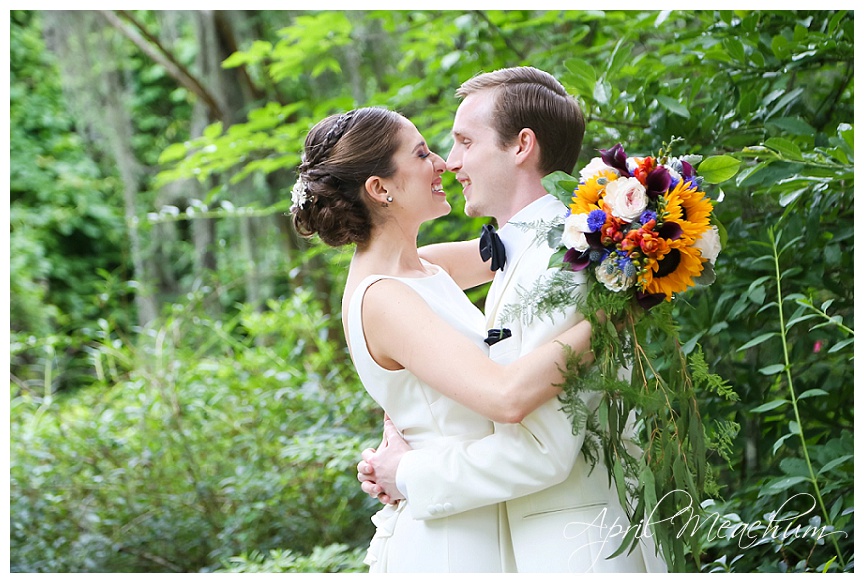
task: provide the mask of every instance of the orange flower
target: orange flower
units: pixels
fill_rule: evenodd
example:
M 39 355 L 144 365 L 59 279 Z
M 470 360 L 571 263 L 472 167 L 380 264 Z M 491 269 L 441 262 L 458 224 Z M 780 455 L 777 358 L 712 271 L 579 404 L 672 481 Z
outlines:
M 660 258 L 664 256 L 668 253 L 670 248 L 668 240 L 660 237 L 653 231 L 646 231 L 642 236 L 640 240 L 640 247 L 643 253 L 648 256 Z
M 650 157 L 638 158 L 633 159 L 637 162 L 637 166 L 633 172 L 634 176 L 644 185 L 646 184 L 648 174 L 656 167 L 654 158 Z

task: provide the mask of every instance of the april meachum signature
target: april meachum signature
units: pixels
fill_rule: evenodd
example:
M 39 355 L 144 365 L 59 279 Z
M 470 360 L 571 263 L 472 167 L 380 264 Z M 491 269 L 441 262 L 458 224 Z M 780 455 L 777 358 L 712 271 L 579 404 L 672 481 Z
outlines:
M 715 512 L 702 516 L 693 508 L 693 499 L 685 490 L 675 490 L 664 495 L 639 524 L 630 524 L 617 515 L 611 524 L 607 524 L 607 508 L 603 507 L 592 522 L 570 522 L 565 527 L 564 537 L 570 539 L 583 536 L 592 528 L 597 529 L 591 541 L 581 546 L 575 552 L 593 546 L 599 545 L 598 557 L 607 556 L 617 549 L 617 545 L 604 554 L 607 542 L 619 537 L 627 537 L 635 528 L 634 539 L 652 539 L 650 526 L 677 519 L 685 521 L 675 536 L 680 537 L 689 531 L 692 536 L 707 525 L 707 540 L 712 541 L 719 538 L 738 539 L 738 548 L 747 549 L 767 538 L 799 539 L 809 537 L 819 540 L 831 535 L 849 536 L 845 531 L 829 530 L 828 524 L 820 527 L 808 525 L 802 530 L 802 525 L 793 521 L 807 515 L 816 508 L 816 500 L 812 495 L 805 493 L 796 494 L 787 499 L 778 509 L 768 515 L 767 522 L 757 521 L 750 523 L 739 521 L 731 521 Z M 661 518 L 656 515 L 661 502 L 675 493 L 682 493 L 690 502 L 670 517 Z M 812 502 L 807 511 L 778 518 L 792 501 L 804 496 Z

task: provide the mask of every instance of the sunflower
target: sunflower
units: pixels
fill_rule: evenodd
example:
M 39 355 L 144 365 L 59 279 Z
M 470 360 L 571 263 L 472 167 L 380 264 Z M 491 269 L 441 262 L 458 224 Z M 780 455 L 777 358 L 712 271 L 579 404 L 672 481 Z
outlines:
M 607 184 L 618 179 L 617 173 L 610 170 L 602 170 L 580 185 L 575 189 L 570 209 L 573 214 L 589 213 L 594 210 L 600 209 L 599 201 L 605 193 L 605 189 Z
M 710 215 L 713 210 L 713 205 L 710 199 L 691 182 L 680 181 L 675 187 L 666 193 L 665 214 L 663 218 L 664 222 L 673 222 L 678 224 L 683 232 L 682 236 L 688 239 L 691 243 L 695 240 L 710 227 Z
M 642 291 L 649 294 L 662 293 L 666 295 L 667 301 L 672 299 L 673 294 L 682 292 L 695 284 L 693 278 L 699 276 L 703 270 L 703 261 L 698 250 L 682 239 L 669 242 L 669 251 L 661 259 L 649 259 L 645 262 L 644 269 L 640 273 L 638 284 Z

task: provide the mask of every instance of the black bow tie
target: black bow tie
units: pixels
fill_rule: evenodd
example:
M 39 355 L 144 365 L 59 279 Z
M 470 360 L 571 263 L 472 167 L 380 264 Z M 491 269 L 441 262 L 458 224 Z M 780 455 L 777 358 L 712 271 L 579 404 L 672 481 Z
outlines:
M 492 329 L 488 331 L 487 338 L 483 340 L 487 345 L 491 346 L 502 340 L 509 338 L 512 336 L 511 330 L 506 328 L 499 329 Z
M 491 257 L 491 263 L 490 268 L 492 271 L 503 270 L 506 260 L 506 253 L 505 248 L 499 236 L 492 225 L 485 225 L 482 229 L 479 246 L 480 254 L 483 261 L 488 261 Z

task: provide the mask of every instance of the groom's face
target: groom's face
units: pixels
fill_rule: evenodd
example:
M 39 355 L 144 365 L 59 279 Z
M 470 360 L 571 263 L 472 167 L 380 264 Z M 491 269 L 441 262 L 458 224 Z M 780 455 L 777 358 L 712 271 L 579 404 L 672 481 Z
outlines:
M 467 96 L 457 109 L 452 132 L 454 144 L 447 159 L 447 169 L 455 174 L 462 187 L 465 200 L 465 213 L 470 217 L 485 216 L 498 217 L 503 215 L 506 201 L 511 197 L 515 164 L 511 150 L 500 148 L 497 135 L 493 127 L 494 90 L 484 90 Z

